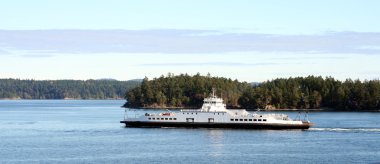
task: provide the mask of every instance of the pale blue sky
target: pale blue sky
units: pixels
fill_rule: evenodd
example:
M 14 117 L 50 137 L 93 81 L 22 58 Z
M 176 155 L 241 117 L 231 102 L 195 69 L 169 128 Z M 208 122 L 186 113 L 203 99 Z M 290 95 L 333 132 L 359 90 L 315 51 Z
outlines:
M 148 77 L 153 78 L 169 72 L 194 74 L 198 72 L 206 75 L 208 71 L 213 75 L 234 78 L 244 81 L 261 81 L 281 77 L 315 75 L 332 76 L 342 80 L 347 78 L 378 79 L 380 75 L 380 17 L 380 1 L 371 0 L 316 0 L 312 1 L 298 0 L 289 0 L 285 1 L 265 0 L 260 1 L 248 0 L 223 1 L 217 0 L 193 0 L 189 1 L 167 0 L 141 0 L 135 1 L 117 0 L 2 0 L 0 7 L 0 78 L 66 79 L 113 78 L 121 80 Z
M 18 30 L 43 29 L 157 29 L 169 29 L 234 30 L 243 30 L 251 32 L 278 33 L 290 33 L 294 34 L 305 33 L 319 33 L 327 31 L 334 31 L 379 32 L 380 21 L 378 21 L 380 1 L 374 0 L 314 0 L 310 1 L 300 0 L 288 0 L 284 1 L 272 0 L 237 0 L 231 1 L 209 0 L 139 0 L 133 1 L 127 0 L 7 0 L 2 0 L 0 7 L 0 29 Z

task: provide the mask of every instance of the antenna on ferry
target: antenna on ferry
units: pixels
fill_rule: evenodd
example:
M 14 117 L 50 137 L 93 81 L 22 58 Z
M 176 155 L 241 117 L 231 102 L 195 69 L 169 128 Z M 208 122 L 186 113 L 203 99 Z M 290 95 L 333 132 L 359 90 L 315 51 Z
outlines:
M 127 112 L 128 108 L 125 108 L 124 117 L 124 122 L 126 120 L 127 116 Z
M 305 121 L 309 121 L 308 116 L 308 110 L 305 111 L 304 119 Z

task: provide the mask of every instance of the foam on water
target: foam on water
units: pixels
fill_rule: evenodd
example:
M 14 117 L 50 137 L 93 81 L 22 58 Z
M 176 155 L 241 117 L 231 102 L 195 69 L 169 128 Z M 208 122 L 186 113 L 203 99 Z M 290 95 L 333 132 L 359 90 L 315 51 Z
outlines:
M 323 131 L 340 132 L 380 132 L 380 128 L 311 128 L 308 130 L 315 131 Z

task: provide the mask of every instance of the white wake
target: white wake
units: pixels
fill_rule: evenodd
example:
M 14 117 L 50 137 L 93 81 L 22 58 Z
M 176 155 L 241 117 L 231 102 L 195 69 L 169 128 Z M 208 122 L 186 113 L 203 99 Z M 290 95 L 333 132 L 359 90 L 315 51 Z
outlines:
M 317 131 L 329 131 L 346 132 L 380 132 L 380 128 L 311 128 L 308 130 Z

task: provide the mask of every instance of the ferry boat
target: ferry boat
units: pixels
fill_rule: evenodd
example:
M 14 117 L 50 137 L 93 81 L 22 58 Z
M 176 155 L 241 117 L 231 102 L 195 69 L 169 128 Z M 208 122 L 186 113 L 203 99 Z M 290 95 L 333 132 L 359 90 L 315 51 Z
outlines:
M 189 109 L 173 112 L 171 111 L 159 113 L 146 113 L 139 116 L 139 115 L 129 109 L 126 110 L 124 120 L 119 122 L 126 125 L 126 127 L 179 127 L 202 128 L 216 128 L 251 129 L 307 129 L 313 125 L 310 121 L 307 120 L 307 114 L 302 121 L 299 114 L 298 119 L 293 120 L 284 114 L 261 114 L 260 112 L 250 113 L 243 109 L 227 109 L 225 103 L 223 103 L 223 99 L 216 96 L 215 91 L 214 89 L 210 97 L 205 98 L 201 109 Z

